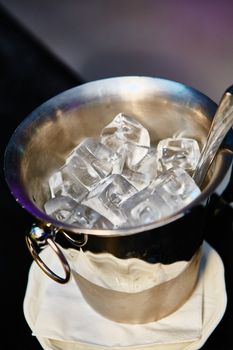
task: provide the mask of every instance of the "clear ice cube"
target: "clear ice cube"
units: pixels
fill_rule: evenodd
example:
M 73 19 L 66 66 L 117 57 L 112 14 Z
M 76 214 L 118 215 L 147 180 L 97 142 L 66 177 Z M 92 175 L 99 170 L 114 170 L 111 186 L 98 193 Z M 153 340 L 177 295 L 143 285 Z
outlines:
M 72 199 L 72 198 L 64 196 L 57 196 L 59 197 L 49 199 L 44 205 L 44 208 L 47 215 L 54 217 L 57 221 L 67 222 L 72 213 L 72 212 L 77 205 L 77 202 Z
M 157 192 L 169 205 L 173 207 L 174 211 L 178 210 L 187 205 L 195 199 L 201 192 L 199 188 L 194 181 L 190 175 L 183 169 L 178 167 L 177 168 L 173 167 L 166 171 L 155 178 L 150 185 L 152 192 Z
M 72 172 L 71 174 L 65 165 L 64 167 L 60 168 L 60 170 L 51 175 L 49 179 L 49 185 L 51 193 L 51 197 L 53 198 L 59 196 L 68 196 L 72 198 L 77 201 L 81 201 L 89 192 L 86 187 L 83 186 L 76 178 L 72 176 Z
M 149 177 L 151 179 L 153 179 L 157 174 L 157 170 L 158 166 L 157 162 L 157 150 L 155 147 L 151 146 L 152 147 L 147 148 L 146 147 L 147 151 L 145 155 L 141 160 L 140 162 L 135 165 L 130 167 L 134 171 L 142 173 Z M 138 146 L 137 145 L 136 149 L 142 148 L 142 147 Z M 145 149 L 145 147 L 143 147 L 143 148 Z
M 142 147 L 148 151 L 147 152 L 140 162 L 133 166 L 129 167 L 128 166 L 128 165 L 125 166 L 122 172 L 122 176 L 123 176 L 132 184 L 139 190 L 141 190 L 147 187 L 152 179 L 157 175 L 157 155 L 156 148 L 154 147 L 150 147 L 150 148 Z M 141 146 L 134 146 L 135 150 L 136 149 L 142 148 Z
M 160 194 L 155 191 L 152 194 L 152 190 L 148 187 L 143 190 L 138 192 L 123 203 L 122 209 L 127 217 L 127 225 L 133 226 L 140 225 L 148 224 L 158 220 L 165 216 L 172 214 L 172 209 L 160 195 Z
M 83 204 L 78 204 L 74 210 L 72 212 L 67 221 L 67 223 L 81 227 L 91 229 L 113 229 L 113 224 L 106 218 L 101 215 L 93 209 Z
M 197 141 L 193 139 L 189 138 L 167 138 L 160 141 L 157 146 L 157 153 L 158 161 L 162 163 L 162 166 L 166 169 L 173 167 L 179 166 L 188 171 L 193 171 L 196 166 L 200 156 L 200 149 Z
M 122 206 L 122 209 L 127 217 L 127 224 L 134 225 L 141 225 L 151 223 L 169 215 L 173 214 L 187 205 L 195 199 L 201 192 L 200 190 L 191 177 L 183 168 L 171 168 L 154 179 L 148 187 L 137 193 L 124 202 Z
M 64 166 L 61 170 L 63 178 L 64 189 L 63 193 L 65 194 L 63 195 L 69 196 L 78 202 L 79 202 L 88 195 L 89 191 L 77 178 L 73 177 L 72 176 L 69 172 L 69 167 Z
M 152 223 L 181 209 L 195 199 L 201 192 L 189 174 L 195 169 L 200 155 L 199 145 L 196 140 L 179 136 L 163 139 L 158 143 L 157 148 L 150 146 L 150 139 L 149 132 L 135 119 L 120 113 L 103 129 L 99 138 L 85 138 L 80 144 L 75 147 L 63 166 L 49 178 L 51 197 L 44 205 L 45 212 L 60 221 L 64 221 L 79 227 L 115 229 L 127 225 L 134 226 Z
M 112 171 L 116 172 L 121 171 L 122 165 L 122 160 L 121 155 L 116 153 L 110 148 L 100 143 L 98 138 L 86 138 L 80 143 L 66 160 L 66 164 L 67 172 L 71 174 L 71 176 L 75 178 L 84 186 L 89 190 L 95 187 L 100 181 L 100 180 L 109 175 Z
M 149 147 L 150 145 L 150 138 L 149 133 L 137 120 L 130 116 L 124 115 L 123 113 L 119 113 L 101 132 L 101 142 L 105 145 L 111 148 L 117 152 L 121 146 L 127 142 L 129 149 L 129 153 L 126 160 L 129 165 L 134 165 L 138 163 L 146 154 L 147 150 L 143 148 L 132 151 L 130 149 L 133 145 L 137 145 Z
M 126 178 L 126 180 L 132 184 L 137 190 L 141 190 L 148 186 L 150 181 L 147 176 L 146 174 L 134 171 L 130 169 L 126 169 L 122 171 L 122 176 Z
M 48 181 L 51 195 L 51 198 L 53 198 L 57 196 L 58 195 L 63 195 L 64 187 L 62 175 L 60 171 L 57 171 L 49 177 Z
M 105 179 L 94 189 L 89 193 L 88 197 L 84 199 L 83 204 L 84 204 L 95 210 L 102 215 L 112 222 L 115 227 L 121 225 L 126 219 L 124 212 L 120 208 L 123 202 L 137 192 L 136 188 L 128 182 L 125 178 L 120 175 L 114 174 Z

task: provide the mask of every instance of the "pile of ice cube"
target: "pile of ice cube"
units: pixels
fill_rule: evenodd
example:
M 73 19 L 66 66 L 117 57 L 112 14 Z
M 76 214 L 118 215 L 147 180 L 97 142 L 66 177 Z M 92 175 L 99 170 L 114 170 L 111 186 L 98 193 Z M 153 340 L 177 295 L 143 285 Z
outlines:
M 112 229 L 142 225 L 157 221 L 176 212 L 194 200 L 202 192 L 192 179 L 191 175 L 197 164 L 200 154 L 199 144 L 195 139 L 174 136 L 166 139 L 160 140 L 157 145 L 151 145 L 149 131 L 134 118 L 120 113 L 103 129 L 98 137 L 94 138 L 90 137 L 85 139 L 73 149 L 62 167 L 52 174 L 48 181 L 51 193 L 51 197 L 44 205 L 45 212 L 57 220 L 83 228 Z

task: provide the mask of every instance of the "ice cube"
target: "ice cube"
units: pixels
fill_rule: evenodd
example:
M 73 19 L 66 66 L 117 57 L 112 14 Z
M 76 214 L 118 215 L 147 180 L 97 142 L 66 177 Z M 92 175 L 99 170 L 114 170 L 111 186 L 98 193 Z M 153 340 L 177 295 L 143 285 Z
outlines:
M 147 149 L 147 151 L 145 155 L 141 160 L 140 162 L 135 165 L 130 167 L 133 171 L 139 172 L 144 174 L 150 178 L 151 179 L 155 177 L 157 173 L 158 164 L 157 155 L 157 149 L 154 147 L 152 146 L 147 148 L 143 146 L 144 149 Z M 140 146 L 136 146 L 137 149 L 142 148 L 142 147 Z
M 49 177 L 48 181 L 51 195 L 51 199 L 52 198 L 56 197 L 56 195 L 62 195 L 64 190 L 63 180 L 62 175 L 60 171 L 57 171 Z
M 95 210 L 102 215 L 112 222 L 114 226 L 118 226 L 125 222 L 126 218 L 124 213 L 120 208 L 123 202 L 137 192 L 136 188 L 128 182 L 125 178 L 120 175 L 114 174 L 105 179 L 94 189 L 90 192 L 88 196 L 84 199 L 83 204 L 84 204 Z
M 148 186 L 150 181 L 147 175 L 139 172 L 134 171 L 130 169 L 126 169 L 122 171 L 122 176 L 126 178 L 126 180 L 132 184 L 136 189 L 140 191 L 141 190 Z
M 137 120 L 130 116 L 124 115 L 123 113 L 119 113 L 107 126 L 105 126 L 101 133 L 101 142 L 105 145 L 111 148 L 116 151 L 124 144 L 127 142 L 129 149 L 133 146 L 137 145 L 149 147 L 150 145 L 150 138 L 149 133 Z M 137 164 L 145 155 L 148 150 L 141 148 L 130 152 L 127 157 L 128 164 L 133 165 Z
M 83 186 L 77 179 L 78 178 L 73 177 L 71 172 L 69 172 L 69 168 L 65 166 L 62 167 L 62 168 L 50 176 L 49 181 L 49 185 L 51 193 L 51 198 L 53 198 L 59 196 L 68 196 L 72 198 L 77 201 L 81 201 L 89 192 L 86 187 Z
M 187 205 L 195 199 L 201 192 L 199 188 L 195 182 L 189 174 L 183 169 L 178 167 L 177 168 L 173 167 L 166 171 L 155 178 L 150 185 L 152 192 L 157 192 L 169 205 L 173 207 L 175 211 Z
M 151 223 L 173 214 L 187 205 L 195 199 L 201 192 L 200 190 L 191 177 L 183 168 L 171 168 L 154 179 L 148 187 L 137 193 L 124 202 L 122 206 L 122 209 L 127 217 L 127 225 L 141 225 Z
M 172 209 L 160 195 L 148 187 L 143 190 L 138 192 L 123 203 L 122 209 L 127 217 L 127 225 L 134 226 L 148 224 L 156 221 L 160 219 L 165 216 L 172 214 Z
M 135 165 L 130 167 L 129 167 L 127 163 L 122 172 L 122 176 L 123 176 L 132 184 L 139 190 L 141 190 L 147 187 L 152 179 L 157 175 L 157 155 L 156 148 L 154 147 L 143 147 L 143 148 L 148 150 L 146 154 L 139 163 Z M 135 150 L 136 149 L 142 148 L 141 146 L 134 146 Z
M 70 216 L 67 221 L 67 223 L 81 227 L 91 229 L 113 229 L 113 225 L 112 224 L 109 220 L 98 213 L 93 209 L 83 204 L 78 204 Z
M 66 164 L 61 170 L 63 181 L 63 187 L 64 187 L 62 195 L 69 196 L 78 202 L 79 202 L 88 195 L 89 191 L 82 183 L 69 172 L 69 167 L 66 167 Z
M 72 198 L 64 196 L 57 196 L 59 197 L 49 199 L 49 200 L 45 202 L 44 207 L 46 214 L 55 218 L 56 220 L 64 222 L 68 221 L 69 217 L 71 216 L 72 212 L 77 205 L 77 202 L 72 199 Z
M 75 148 L 71 154 L 66 160 L 67 172 L 71 174 L 71 176 L 75 178 L 84 186 L 89 190 L 95 187 L 100 181 L 100 180 L 109 175 L 112 171 L 117 172 L 118 166 L 121 172 L 122 164 L 122 160 L 121 155 L 116 153 L 110 148 L 100 143 L 98 138 L 86 138 Z
M 189 138 L 167 138 L 160 141 L 157 146 L 157 153 L 158 161 L 161 161 L 162 165 L 167 169 L 178 166 L 188 171 L 193 171 L 196 166 L 200 156 L 200 149 L 197 141 L 193 139 Z

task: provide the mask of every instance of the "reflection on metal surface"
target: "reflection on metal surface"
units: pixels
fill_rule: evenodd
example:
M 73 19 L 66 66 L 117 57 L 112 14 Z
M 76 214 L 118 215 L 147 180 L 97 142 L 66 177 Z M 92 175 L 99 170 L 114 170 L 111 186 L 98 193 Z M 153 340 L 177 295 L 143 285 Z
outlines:
M 76 272 L 72 270 L 72 274 L 80 289 L 84 297 L 93 309 L 94 309 L 105 317 L 116 322 L 124 323 L 137 324 L 151 322 L 158 320 L 170 314 L 179 308 L 190 296 L 195 288 L 199 273 L 200 249 L 199 249 L 185 267 L 183 271 L 174 278 L 165 282 L 159 284 L 147 289 L 137 292 L 124 292 L 106 288 L 91 282 Z

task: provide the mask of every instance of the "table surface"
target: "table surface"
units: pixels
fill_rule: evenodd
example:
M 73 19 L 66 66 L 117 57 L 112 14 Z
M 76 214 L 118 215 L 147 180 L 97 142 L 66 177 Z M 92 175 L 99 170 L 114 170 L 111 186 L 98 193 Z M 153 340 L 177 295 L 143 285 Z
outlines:
M 1 332 L 5 350 L 13 350 L 17 343 L 23 350 L 42 350 L 36 338 L 32 336 L 31 331 L 24 318 L 22 305 L 27 283 L 28 271 L 32 261 L 31 256 L 27 249 L 24 238 L 25 234 L 30 228 L 34 219 L 16 203 L 7 186 L 4 178 L 3 165 L 4 151 L 11 135 L 20 122 L 36 107 L 51 97 L 65 90 L 83 83 L 81 78 L 62 62 L 57 59 L 43 44 L 37 40 L 12 18 L 4 9 L 0 7 L 0 66 L 1 74 L 0 84 L 1 118 L 4 129 L 0 139 L 1 160 L 0 177 L 1 199 L 0 203 L 2 228 L 2 246 L 0 258 L 1 277 L 2 275 L 0 306 L 2 321 Z M 232 231 L 233 209 L 226 203 L 233 200 L 233 180 L 230 185 L 221 198 L 213 198 L 213 206 L 217 203 L 217 207 L 206 226 L 206 239 L 219 253 L 223 261 L 225 268 L 226 283 L 228 299 L 227 309 L 222 320 L 201 349 L 206 350 L 224 348 L 224 350 L 233 350 L 232 328 L 233 320 L 233 284 Z

